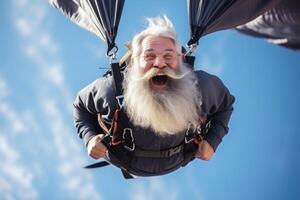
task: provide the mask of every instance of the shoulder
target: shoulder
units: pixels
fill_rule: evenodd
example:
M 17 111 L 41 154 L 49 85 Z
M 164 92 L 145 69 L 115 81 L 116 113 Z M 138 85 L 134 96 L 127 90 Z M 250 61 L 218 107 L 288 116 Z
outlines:
M 84 96 L 88 94 L 89 94 L 95 97 L 100 95 L 101 96 L 106 96 L 113 92 L 113 83 L 112 76 L 104 76 L 106 77 L 102 77 L 95 80 L 86 86 L 78 92 L 78 96 Z
M 196 76 L 197 85 L 204 90 L 210 90 L 214 89 L 219 90 L 227 90 L 227 89 L 222 80 L 217 76 L 206 72 L 202 70 L 197 70 L 193 72 L 195 72 Z
M 195 71 L 197 77 L 196 84 L 200 92 L 202 100 L 202 108 L 205 113 L 210 114 L 214 113 L 219 110 L 224 108 L 225 107 L 231 107 L 231 106 L 234 102 L 234 96 L 230 93 L 229 89 L 225 86 L 220 78 L 216 76 L 200 70 L 201 71 Z
M 86 107 L 90 108 L 92 110 L 101 111 L 103 107 L 108 106 L 113 107 L 115 100 L 114 102 L 115 95 L 115 91 L 112 78 L 111 76 L 106 76 L 95 80 L 89 84 L 79 91 L 76 97 L 74 102 L 74 106 L 76 106 L 80 107 L 80 105 Z

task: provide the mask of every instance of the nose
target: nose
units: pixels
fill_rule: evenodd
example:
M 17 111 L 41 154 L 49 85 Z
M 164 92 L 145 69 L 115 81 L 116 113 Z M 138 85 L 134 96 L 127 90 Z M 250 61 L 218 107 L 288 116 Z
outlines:
M 165 67 L 166 67 L 166 63 L 164 59 L 162 57 L 158 56 L 157 56 L 154 61 L 153 66 L 154 67 L 161 69 Z

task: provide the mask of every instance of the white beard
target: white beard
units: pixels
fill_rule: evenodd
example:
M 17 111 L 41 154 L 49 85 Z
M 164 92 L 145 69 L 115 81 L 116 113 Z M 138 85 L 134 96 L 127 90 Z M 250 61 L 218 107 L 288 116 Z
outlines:
M 154 68 L 152 73 L 148 71 L 144 75 L 141 71 L 139 66 L 132 66 L 128 67 L 125 73 L 124 85 L 124 90 L 125 110 L 127 113 L 129 118 L 134 125 L 146 128 L 150 128 L 158 134 L 175 134 L 187 129 L 191 124 L 193 128 L 198 125 L 198 121 L 201 103 L 201 98 L 195 83 L 196 83 L 195 74 L 186 66 L 184 65 L 180 67 L 180 72 L 175 72 L 168 67 L 166 72 L 170 80 L 165 90 L 157 92 L 151 89 L 149 79 L 159 70 Z

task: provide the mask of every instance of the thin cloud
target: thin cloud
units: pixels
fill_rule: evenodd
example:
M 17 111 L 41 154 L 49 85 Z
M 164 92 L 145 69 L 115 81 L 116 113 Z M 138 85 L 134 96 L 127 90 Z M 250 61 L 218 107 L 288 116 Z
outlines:
M 1 73 L 0 75 L 0 100 L 8 95 L 9 93 L 7 86 L 7 85 L 6 81 L 2 78 L 1 77 Z
M 59 87 L 64 87 L 64 82 L 63 69 L 62 64 L 57 64 L 43 70 L 44 74 L 44 78 L 49 81 L 53 83 L 55 85 Z
M 33 186 L 33 182 L 34 176 L 32 172 L 28 169 L 21 163 L 20 158 L 21 157 L 20 153 L 16 151 L 16 149 L 12 147 L 6 138 L 0 133 L 0 156 L 1 162 L 0 169 L 1 173 L 0 184 L 0 195 L 6 199 L 28 199 L 33 200 L 38 198 L 38 192 Z
M 209 48 L 204 51 L 200 44 L 199 48 L 198 46 L 198 51 L 199 55 L 197 59 L 199 62 L 199 66 L 196 67 L 198 67 L 202 70 L 206 71 L 212 74 L 219 76 L 223 73 L 225 64 L 224 49 L 225 44 L 227 41 L 227 37 L 226 33 L 227 32 L 223 33 L 222 37 L 218 37 L 214 38 L 213 39 L 210 44 Z
M 151 178 L 150 177 L 148 181 L 136 180 L 140 182 L 137 182 L 137 183 L 133 185 L 129 194 L 130 195 L 130 199 L 135 200 L 154 200 L 161 199 L 176 200 L 177 198 L 177 193 L 178 189 L 173 184 L 162 182 L 164 181 L 160 178 L 156 177 L 155 178 Z
M 57 171 L 60 176 L 59 187 L 65 191 L 64 194 L 74 199 L 102 199 L 95 186 L 90 176 L 78 173 L 75 166 L 81 166 L 84 162 L 84 158 L 81 151 L 83 147 L 76 143 L 72 127 L 71 119 L 71 109 L 73 100 L 69 89 L 65 82 L 64 73 L 64 64 L 59 55 L 59 47 L 58 43 L 53 36 L 50 29 L 46 27 L 44 23 L 51 20 L 47 14 L 50 5 L 46 4 L 42 0 L 37 2 L 33 5 L 24 0 L 21 3 L 16 0 L 14 3 L 17 11 L 14 17 L 17 31 L 23 39 L 24 55 L 28 57 L 32 62 L 37 70 L 42 76 L 38 77 L 38 81 L 41 82 L 39 89 L 42 92 L 36 91 L 36 95 L 43 118 L 39 120 L 51 123 L 46 123 L 46 132 L 51 135 L 51 143 L 55 149 L 57 162 L 55 162 Z M 50 92 L 55 90 L 55 95 Z M 29 34 L 29 29 L 32 32 Z
M 79 155 L 82 153 L 78 150 L 82 148 L 76 143 L 72 140 L 69 139 L 72 134 L 69 126 L 66 126 L 65 120 L 60 113 L 59 106 L 56 101 L 57 100 L 51 99 L 49 101 L 49 97 L 43 100 L 44 104 L 43 107 L 45 108 L 44 113 L 46 113 L 46 117 L 52 122 L 50 127 L 49 127 L 53 135 L 54 145 L 57 150 L 57 154 L 60 161 L 57 168 L 62 177 L 64 181 L 62 186 L 70 192 L 70 194 L 76 194 L 76 197 L 83 200 L 86 199 L 101 199 L 100 195 L 97 193 L 96 188 L 91 182 L 91 177 L 78 175 L 78 169 L 73 166 L 80 166 L 84 163 L 83 159 L 79 156 L 70 156 L 73 155 Z M 89 190 L 89 193 L 83 191 L 86 189 L 81 188 L 84 187 Z
M 0 138 L 0 158 L 1 162 L 0 169 L 0 197 L 4 199 L 37 199 L 38 195 L 39 195 L 37 190 L 34 185 L 34 181 L 35 175 L 30 171 L 30 166 L 23 162 L 22 163 L 23 159 L 27 157 L 22 155 L 23 151 L 17 148 L 19 146 L 12 146 L 17 143 L 11 141 L 18 141 L 17 138 L 21 138 L 21 136 L 25 134 L 30 132 L 31 135 L 34 135 L 34 129 L 37 130 L 37 124 L 35 128 L 31 128 L 31 125 L 35 123 L 30 112 L 23 113 L 25 112 L 19 110 L 15 110 L 14 106 L 9 103 L 8 98 L 10 97 L 8 94 L 10 90 L 7 85 L 10 85 L 3 79 L 1 79 L 1 89 L 6 91 L 4 96 L 3 93 L 0 97 L 0 114 L 2 118 L 6 123 L 0 126 L 1 127 Z
M 0 113 L 2 117 L 6 120 L 9 125 L 10 128 L 10 132 L 13 134 L 24 133 L 27 129 L 23 119 L 17 114 L 18 112 L 7 102 L 6 98 L 8 97 L 9 91 L 7 84 L 5 80 L 0 78 Z
M 30 29 L 31 25 L 29 20 L 23 18 L 19 18 L 16 22 L 16 26 L 19 31 L 19 32 L 22 36 L 26 36 L 25 37 L 30 35 L 32 34 L 32 30 Z

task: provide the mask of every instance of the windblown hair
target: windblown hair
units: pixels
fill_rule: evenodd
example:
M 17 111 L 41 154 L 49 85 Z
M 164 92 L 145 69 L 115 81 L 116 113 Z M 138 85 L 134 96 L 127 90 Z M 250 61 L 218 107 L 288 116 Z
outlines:
M 147 18 L 148 23 L 148 27 L 146 29 L 139 33 L 135 35 L 131 44 L 132 50 L 131 62 L 136 63 L 139 61 L 137 59 L 141 56 L 142 50 L 142 43 L 144 39 L 150 36 L 165 37 L 171 39 L 174 43 L 176 47 L 177 53 L 180 54 L 181 52 L 181 46 L 178 41 L 176 31 L 174 26 L 170 20 L 165 16 L 162 17 L 151 18 Z M 181 59 L 179 59 L 179 64 L 181 64 Z

